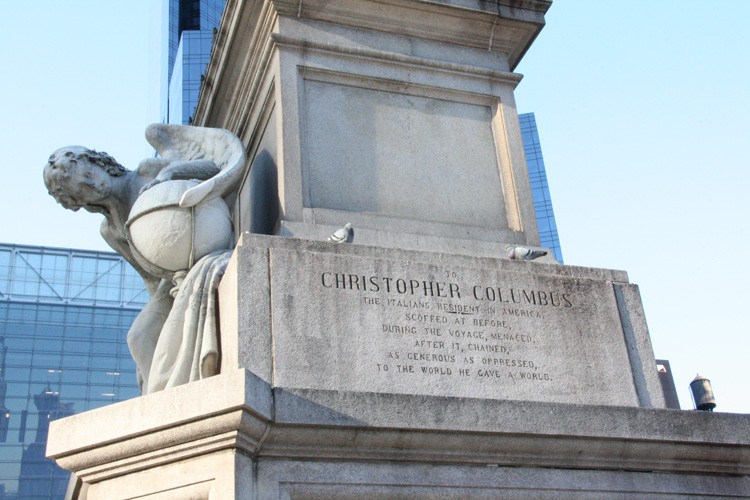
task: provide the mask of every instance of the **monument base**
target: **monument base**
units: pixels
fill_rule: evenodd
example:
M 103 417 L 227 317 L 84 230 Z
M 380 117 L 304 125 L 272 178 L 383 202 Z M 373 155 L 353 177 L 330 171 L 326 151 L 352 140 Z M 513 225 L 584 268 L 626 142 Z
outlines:
M 664 400 L 637 286 L 629 283 L 626 272 L 486 257 L 333 243 L 244 233 L 237 247 L 220 286 L 220 313 L 223 371 L 244 367 L 275 388 L 488 399 L 664 408 Z
M 637 289 L 623 272 L 493 258 L 353 245 L 245 234 L 232 257 L 220 288 L 221 375 L 51 422 L 47 454 L 80 479 L 78 498 L 438 498 L 680 496 L 742 496 L 750 491 L 750 416 L 666 410 Z
M 76 475 L 81 483 L 78 498 L 394 498 L 601 498 L 673 495 L 747 497 L 750 490 L 750 415 L 464 398 L 325 391 L 275 389 L 242 368 L 201 381 L 52 422 L 47 454 Z

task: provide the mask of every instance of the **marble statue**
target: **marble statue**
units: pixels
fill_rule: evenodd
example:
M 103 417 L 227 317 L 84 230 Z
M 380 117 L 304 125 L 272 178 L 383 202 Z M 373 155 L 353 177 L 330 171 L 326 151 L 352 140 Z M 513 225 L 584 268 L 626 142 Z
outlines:
M 129 262 L 143 278 L 151 298 L 134 322 L 128 334 L 128 345 L 137 366 L 138 380 L 142 393 L 146 394 L 214 375 L 219 371 L 218 322 L 216 307 L 216 289 L 229 259 L 233 242 L 231 215 L 228 207 L 236 193 L 245 162 L 244 146 L 238 138 L 226 130 L 176 125 L 154 124 L 146 129 L 146 138 L 160 156 L 143 160 L 135 170 L 128 170 L 107 154 L 78 146 L 63 147 L 53 153 L 44 169 L 44 181 L 50 193 L 63 207 L 75 211 L 82 209 L 104 215 L 100 234 L 109 245 Z

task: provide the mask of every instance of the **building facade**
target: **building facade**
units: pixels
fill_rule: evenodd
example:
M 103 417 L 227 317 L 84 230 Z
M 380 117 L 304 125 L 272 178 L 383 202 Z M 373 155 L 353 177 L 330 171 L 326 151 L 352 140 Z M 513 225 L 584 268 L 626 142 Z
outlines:
M 135 367 L 126 344 L 127 330 L 149 297 L 140 276 L 118 255 L 113 253 L 6 244 L 0 244 L 0 499 L 63 499 L 69 475 L 45 457 L 48 424 L 52 420 L 134 397 L 140 394 L 136 381 Z
M 198 100 L 203 74 L 210 57 L 214 34 L 219 25 L 226 0 L 164 0 L 163 17 L 165 21 L 164 38 L 166 63 L 167 93 L 167 102 L 162 104 L 162 121 L 166 123 L 179 124 L 190 124 Z
M 563 263 L 563 258 L 553 209 L 539 137 L 534 113 L 519 114 L 522 136 L 537 222 L 541 242 L 541 246 L 549 248 L 553 251 L 558 262 Z

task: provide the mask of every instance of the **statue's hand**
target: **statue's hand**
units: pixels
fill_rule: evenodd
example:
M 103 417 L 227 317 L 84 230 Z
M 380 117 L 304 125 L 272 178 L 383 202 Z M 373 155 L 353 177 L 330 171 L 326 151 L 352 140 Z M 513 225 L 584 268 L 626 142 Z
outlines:
M 211 160 L 201 159 L 203 160 L 176 160 L 160 170 L 156 177 L 141 188 L 139 194 L 162 182 L 173 180 L 209 180 L 218 174 L 222 170 Z M 200 185 L 187 192 L 195 191 L 189 196 L 193 202 L 191 205 L 180 205 L 183 206 L 191 206 L 201 201 L 209 192 L 203 193 L 207 186 L 196 190 Z
M 162 182 L 163 182 L 163 180 L 158 178 L 156 178 L 146 184 L 140 189 L 139 194 L 142 194 L 149 189 L 154 186 Z
M 166 181 L 172 180 L 174 177 L 169 169 L 164 169 L 152 180 L 146 184 L 140 189 L 139 194 L 142 194 L 149 189 L 156 185 Z

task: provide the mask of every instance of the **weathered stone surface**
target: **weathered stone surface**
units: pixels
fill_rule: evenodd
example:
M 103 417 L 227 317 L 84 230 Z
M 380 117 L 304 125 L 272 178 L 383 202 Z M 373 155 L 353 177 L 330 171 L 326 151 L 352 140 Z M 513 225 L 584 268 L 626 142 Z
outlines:
M 492 115 L 491 103 L 481 104 L 455 102 L 382 90 L 351 87 L 308 71 L 305 75 L 304 115 L 309 122 L 305 152 L 308 166 L 306 178 L 310 207 L 359 213 L 366 212 L 392 217 L 484 227 L 487 231 L 498 231 L 506 217 L 500 176 L 497 166 L 497 154 L 491 127 Z
M 222 317 L 223 334 L 241 346 L 237 366 L 248 368 L 276 387 L 523 400 L 602 405 L 664 407 L 645 322 L 635 290 L 620 272 L 493 259 L 475 259 L 426 252 L 388 251 L 360 245 L 342 245 L 245 234 L 235 254 L 236 283 L 222 285 L 222 303 L 237 304 L 238 318 Z M 630 300 L 618 296 L 619 289 L 625 289 Z
M 416 498 L 517 497 L 553 498 L 714 495 L 746 498 L 750 489 L 750 416 L 717 413 L 499 400 L 330 391 L 274 389 L 246 370 L 230 370 L 218 376 L 52 422 L 47 453 L 88 485 L 88 499 L 172 494 L 172 498 L 287 498 L 296 496 L 335 498 L 412 497 Z
M 268 0 L 253 2 L 229 2 L 217 36 L 194 122 L 235 131 L 247 146 L 252 167 L 241 185 L 234 216 L 238 228 L 306 239 L 323 239 L 346 222 L 354 223 L 360 244 L 416 249 L 425 244 L 439 251 L 491 256 L 493 247 L 509 243 L 536 246 L 539 240 L 513 91 L 522 76 L 511 72 L 543 24 L 549 0 L 492 3 L 472 1 L 290 0 Z M 265 209 L 258 206 L 261 199 L 271 203 Z

